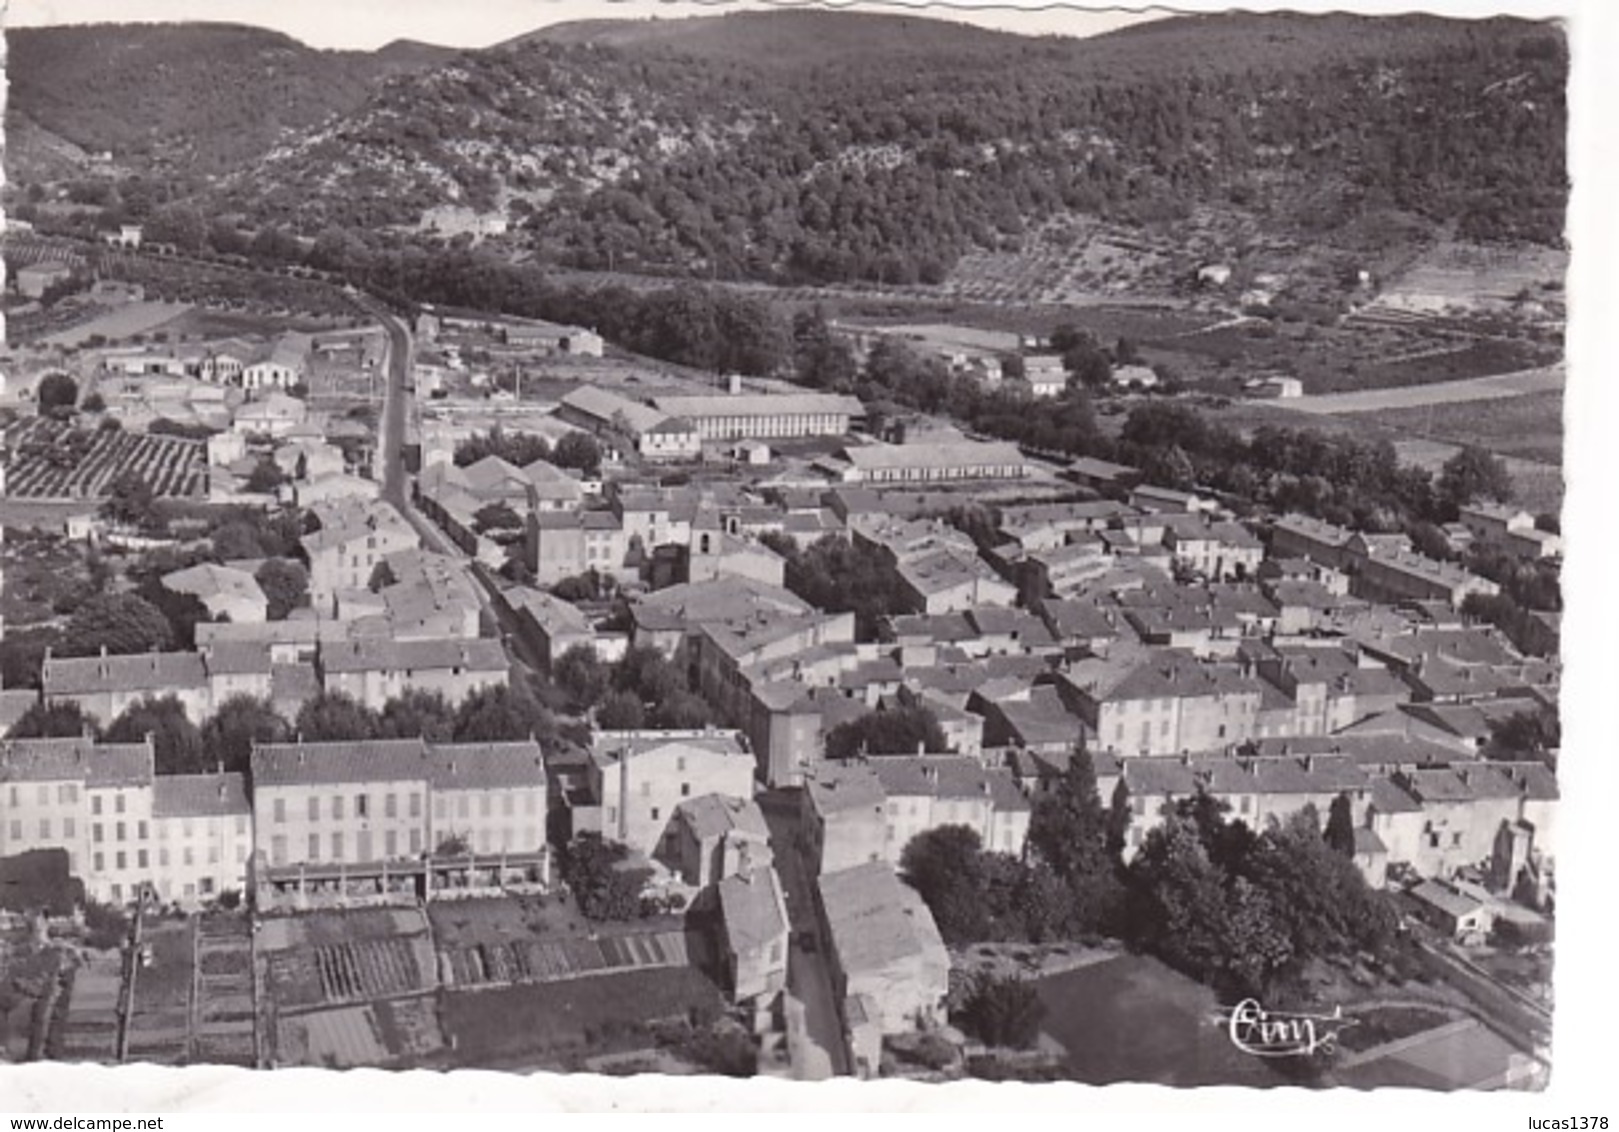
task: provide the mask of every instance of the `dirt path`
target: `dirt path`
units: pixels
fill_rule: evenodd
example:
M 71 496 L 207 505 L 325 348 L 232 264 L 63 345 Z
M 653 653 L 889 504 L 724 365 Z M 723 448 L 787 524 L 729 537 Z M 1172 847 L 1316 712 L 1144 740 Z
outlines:
M 1353 413 L 1492 399 L 1563 389 L 1566 377 L 1565 366 L 1560 363 L 1553 366 L 1486 377 L 1392 388 L 1299 397 L 1279 404 L 1291 410 L 1317 414 Z

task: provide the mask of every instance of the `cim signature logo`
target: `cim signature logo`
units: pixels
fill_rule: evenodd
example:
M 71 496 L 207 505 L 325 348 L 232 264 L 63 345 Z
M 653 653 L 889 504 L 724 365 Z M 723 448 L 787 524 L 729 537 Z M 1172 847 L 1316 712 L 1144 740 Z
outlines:
M 1245 999 L 1232 1008 L 1225 1021 L 1228 1035 L 1233 1045 L 1242 1052 L 1261 1057 L 1286 1057 L 1333 1053 L 1337 1047 L 1337 1038 L 1340 1031 L 1356 1023 L 1343 1017 L 1341 1007 L 1335 1007 L 1332 1014 L 1324 1015 L 1266 1010 L 1256 999 Z

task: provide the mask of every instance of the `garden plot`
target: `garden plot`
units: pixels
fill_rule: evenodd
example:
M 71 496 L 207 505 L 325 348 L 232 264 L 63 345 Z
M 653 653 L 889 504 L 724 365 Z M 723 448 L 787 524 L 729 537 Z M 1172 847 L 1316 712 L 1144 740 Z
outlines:
M 425 995 L 319 1011 L 281 1019 L 276 1030 L 277 1064 L 344 1068 L 385 1065 L 422 1058 L 441 1050 L 445 1044 L 434 996 Z
M 175 1065 L 189 1061 L 191 1004 L 194 975 L 193 933 L 189 921 L 148 922 L 142 938 L 142 949 L 151 956 L 149 965 L 143 963 L 136 972 L 131 1014 L 128 1026 L 129 1035 L 127 1060 Z
M 145 480 L 159 497 L 201 497 L 206 491 L 206 445 L 177 437 L 140 435 L 118 431 L 87 432 L 44 418 L 33 418 L 8 429 L 5 446 L 11 455 L 7 471 L 7 496 L 15 499 L 96 499 L 104 496 L 112 480 L 125 470 L 133 470 Z
M 556 897 L 513 897 L 442 902 L 428 906 L 438 949 L 438 970 L 444 986 L 461 988 L 552 981 L 640 968 L 681 967 L 692 965 L 683 926 L 676 921 L 593 928 L 579 916 L 572 903 Z
M 123 976 L 121 954 L 95 954 L 74 971 L 67 1010 L 59 1031 L 58 1059 L 68 1061 L 96 1061 L 110 1064 L 117 1062 L 118 1012 Z
M 436 987 L 434 956 L 425 918 L 418 910 L 369 909 L 347 913 L 325 912 L 265 921 L 260 939 L 260 949 L 265 966 L 265 990 L 278 1012 L 285 1013 L 426 991 Z
M 1496 248 L 1449 241 L 1432 248 L 1383 288 L 1375 304 L 1379 309 L 1406 312 L 1431 313 L 1510 310 L 1523 295 L 1548 304 L 1562 299 L 1562 285 L 1569 265 L 1566 251 L 1533 247 Z
M 251 1068 L 255 1063 L 255 1026 L 251 927 L 244 916 L 205 916 L 198 921 L 196 943 L 196 1003 L 193 1024 L 194 1060 L 201 1063 L 237 1065 Z

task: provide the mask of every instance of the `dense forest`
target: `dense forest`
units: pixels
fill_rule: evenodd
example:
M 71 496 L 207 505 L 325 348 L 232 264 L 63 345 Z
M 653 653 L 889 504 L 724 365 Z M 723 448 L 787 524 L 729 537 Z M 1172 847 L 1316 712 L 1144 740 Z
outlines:
M 1477 239 L 1558 242 L 1563 231 L 1567 53 L 1560 31 L 1524 21 L 1231 16 L 1163 20 L 1088 40 L 1032 39 L 897 17 L 820 12 L 756 14 L 648 25 L 585 25 L 424 66 L 419 54 L 366 64 L 339 81 L 310 77 L 331 54 L 255 45 L 246 66 L 274 69 L 279 110 L 243 132 L 237 95 L 214 97 L 195 79 L 164 90 L 203 95 L 204 110 L 146 115 L 121 145 L 87 123 L 117 123 L 119 103 L 144 106 L 144 71 L 122 63 L 85 85 L 41 82 L 62 45 L 50 38 L 14 44 L 13 109 L 86 146 L 156 153 L 161 133 L 197 138 L 198 152 L 222 153 L 220 136 L 261 157 L 214 181 L 136 195 L 133 220 L 174 195 L 209 216 L 239 214 L 246 226 L 316 239 L 336 231 L 363 243 L 383 226 L 416 223 L 427 209 L 450 204 L 507 215 L 515 226 L 502 251 L 552 264 L 778 282 L 865 280 L 894 284 L 939 281 L 967 250 L 1016 246 L 1032 225 L 1059 214 L 1085 214 L 1140 227 L 1180 221 L 1210 206 L 1259 216 L 1276 232 L 1319 238 L 1371 214 L 1414 215 Z

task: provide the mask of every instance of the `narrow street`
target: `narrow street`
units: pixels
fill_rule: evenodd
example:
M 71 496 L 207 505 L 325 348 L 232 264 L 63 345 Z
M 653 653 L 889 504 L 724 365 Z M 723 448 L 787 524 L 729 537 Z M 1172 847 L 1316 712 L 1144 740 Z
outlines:
M 757 797 L 768 827 L 775 866 L 782 883 L 791 928 L 786 1003 L 789 1054 L 795 1078 L 802 1080 L 821 1080 L 850 1073 L 842 1027 L 813 896 L 813 878 L 803 853 L 797 800 L 790 792 L 774 791 Z

